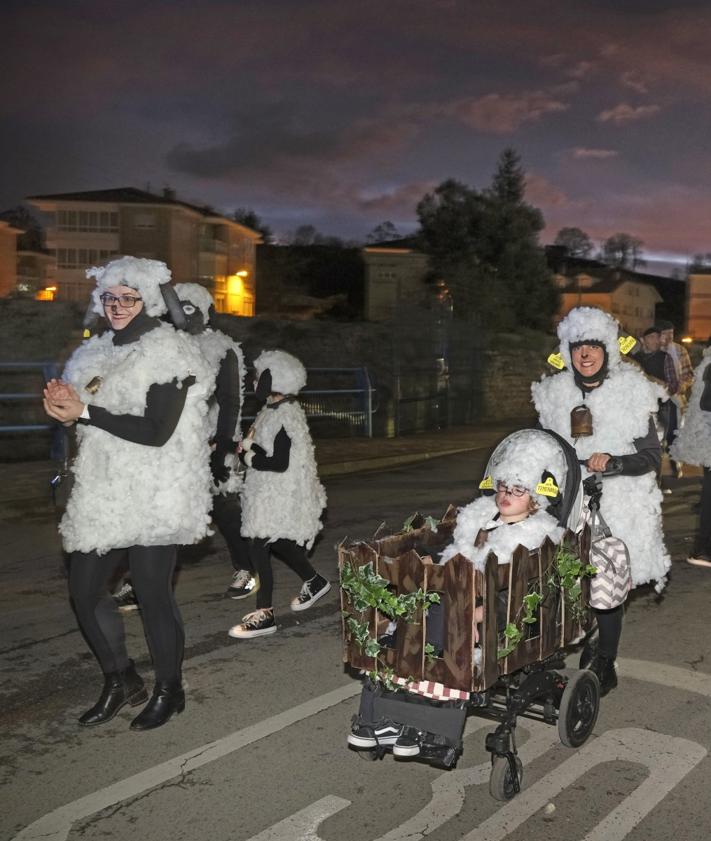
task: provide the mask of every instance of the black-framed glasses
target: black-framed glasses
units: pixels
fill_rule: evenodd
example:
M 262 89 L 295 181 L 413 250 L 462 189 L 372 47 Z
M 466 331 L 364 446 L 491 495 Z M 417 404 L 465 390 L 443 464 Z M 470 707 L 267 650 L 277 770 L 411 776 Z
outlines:
M 528 493 L 526 488 L 519 486 L 508 487 L 504 482 L 497 482 L 496 487 L 497 494 L 498 493 L 508 494 L 515 497 L 521 497 Z
M 125 294 L 115 296 L 109 293 L 104 293 L 99 296 L 101 302 L 104 307 L 109 307 L 115 304 L 118 304 L 125 308 L 133 308 L 136 303 L 143 300 L 141 297 Z

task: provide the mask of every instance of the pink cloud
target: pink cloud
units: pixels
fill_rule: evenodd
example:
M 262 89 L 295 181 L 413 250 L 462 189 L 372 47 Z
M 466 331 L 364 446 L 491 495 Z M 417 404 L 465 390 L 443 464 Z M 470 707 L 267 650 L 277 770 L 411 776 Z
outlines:
M 594 67 L 594 63 L 593 62 L 582 60 L 569 69 L 565 74 L 571 78 L 579 80 L 584 78 L 591 72 Z
M 544 212 L 550 208 L 563 208 L 570 206 L 570 201 L 567 195 L 558 187 L 544 177 L 538 174 L 529 172 L 526 176 L 526 201 L 533 205 L 541 208 Z
M 619 151 L 609 149 L 581 147 L 577 147 L 572 150 L 573 159 L 584 159 L 603 160 L 619 156 Z
M 569 105 L 542 90 L 518 95 L 493 93 L 473 100 L 461 100 L 450 104 L 446 110 L 467 125 L 480 131 L 495 134 L 509 134 L 525 123 L 536 121 L 547 114 L 568 110 Z
M 365 211 L 378 211 L 388 214 L 398 213 L 414 217 L 416 206 L 426 193 L 430 192 L 437 186 L 435 181 L 417 181 L 392 188 L 381 192 L 371 191 L 359 191 L 354 198 L 358 208 Z
M 612 108 L 601 112 L 596 119 L 600 122 L 611 122 L 617 125 L 621 125 L 654 116 L 662 109 L 657 105 L 643 105 L 635 107 L 626 103 L 622 103 Z
M 635 70 L 623 72 L 620 78 L 621 83 L 625 86 L 640 94 L 647 94 L 649 91 L 646 83 Z

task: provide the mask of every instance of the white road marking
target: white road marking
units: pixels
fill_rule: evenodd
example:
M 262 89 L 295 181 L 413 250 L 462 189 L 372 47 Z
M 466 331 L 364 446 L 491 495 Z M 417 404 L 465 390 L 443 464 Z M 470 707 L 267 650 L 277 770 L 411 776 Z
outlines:
M 334 796 L 328 796 L 317 801 L 287 818 L 275 824 L 252 838 L 248 841 L 282 841 L 286 839 L 290 841 L 320 841 L 316 829 L 323 821 L 350 805 L 350 801 Z
M 174 758 L 58 808 L 38 819 L 15 836 L 14 841 L 65 841 L 74 823 L 100 811 L 125 801 L 220 758 L 359 694 L 360 684 L 350 683 L 345 686 Z M 433 782 L 433 796 L 429 804 L 411 819 L 379 841 L 424 838 L 429 831 L 447 821 L 461 809 L 464 786 L 478 785 L 488 777 L 489 765 L 485 763 L 474 768 L 444 773 Z M 619 659 L 618 664 L 621 676 L 711 697 L 711 675 L 649 661 Z M 325 797 L 291 817 L 299 816 L 305 839 L 317 839 L 316 828 L 326 818 L 344 808 L 348 802 L 335 797 Z M 496 815 L 511 814 L 517 804 L 527 803 L 530 791 L 544 791 L 542 784 L 552 785 L 551 780 L 565 779 L 559 774 L 561 768 L 575 768 L 570 763 L 584 756 L 607 737 L 609 732 L 583 748 L 556 771 L 520 794 L 474 832 L 488 825 L 493 832 Z M 532 728 L 532 737 L 521 749 L 522 758 L 529 761 L 544 752 L 545 734 Z M 680 779 L 706 755 L 706 749 L 696 743 L 654 734 L 687 751 L 687 756 L 699 757 L 681 775 Z M 648 783 L 644 784 L 609 816 L 621 814 L 626 821 L 631 813 L 619 812 L 630 800 L 635 808 L 646 808 L 642 817 L 649 811 L 643 798 L 639 802 L 639 794 L 648 792 Z M 590 835 L 587 841 L 612 841 L 625 835 Z M 464 841 L 482 841 L 489 838 L 504 838 L 499 833 L 491 836 L 469 834 Z M 557 741 L 554 730 L 546 725 L 548 747 Z M 270 836 L 263 833 L 250 841 L 279 839 L 279 833 Z M 671 768 L 680 758 L 665 759 L 664 769 Z M 280 837 L 293 841 L 298 837 L 293 832 Z M 553 796 L 547 795 L 547 800 L 538 802 L 534 812 Z M 483 719 L 472 719 L 473 723 L 482 720 L 482 726 L 492 723 Z M 661 799 L 655 789 L 655 803 Z M 667 793 L 672 787 L 661 786 Z M 649 731 L 635 731 L 647 736 Z M 263 832 L 270 832 L 282 823 Z M 329 807 L 335 810 L 326 815 Z M 407 826 L 409 834 L 403 834 Z
M 245 746 L 269 736 L 322 711 L 360 694 L 361 686 L 355 681 L 344 686 L 238 731 L 176 757 L 56 809 L 34 822 L 16 835 L 14 841 L 29 841 L 36 838 L 45 841 L 65 841 L 72 827 L 73 823 L 143 793 L 148 790 L 219 759 Z
M 645 765 L 649 770 L 649 776 L 583 839 L 583 841 L 621 841 L 707 754 L 706 748 L 692 741 L 636 728 L 606 731 L 600 738 L 588 743 L 556 769 L 524 791 L 472 831 L 463 837 L 460 841 L 501 841 L 551 800 L 595 765 L 615 760 L 623 760 Z

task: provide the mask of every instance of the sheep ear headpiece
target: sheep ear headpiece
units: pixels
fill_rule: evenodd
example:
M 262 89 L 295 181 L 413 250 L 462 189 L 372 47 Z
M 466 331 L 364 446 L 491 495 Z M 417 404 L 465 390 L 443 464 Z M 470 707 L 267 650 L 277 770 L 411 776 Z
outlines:
M 271 392 L 287 395 L 296 395 L 306 384 L 307 377 L 306 370 L 303 365 L 297 358 L 282 350 L 263 351 L 257 358 L 254 363 L 256 377 L 258 381 L 264 371 L 269 370 L 271 377 Z
M 575 307 L 560 322 L 557 329 L 557 333 L 560 343 L 560 353 L 569 370 L 573 370 L 570 349 L 571 344 L 588 342 L 601 344 L 607 352 L 607 365 L 610 370 L 619 364 L 621 359 L 618 338 L 620 334 L 620 325 L 614 317 L 600 309 L 593 307 Z
M 209 322 L 211 313 L 214 309 L 214 300 L 206 288 L 198 283 L 181 283 L 175 285 L 175 291 L 179 300 L 186 323 L 184 329 L 191 334 L 198 334 L 202 332 Z
M 170 284 L 171 272 L 165 263 L 156 260 L 124 256 L 111 261 L 104 266 L 88 268 L 85 276 L 96 279 L 96 286 L 92 293 L 93 311 L 100 315 L 105 315 L 99 296 L 112 286 L 127 286 L 137 291 L 142 299 L 147 316 L 156 317 L 163 315 L 171 309 L 171 316 L 173 299 L 177 305 L 177 298 Z
M 494 493 L 499 481 L 509 487 L 517 486 L 525 488 L 540 508 L 547 508 L 559 500 L 566 491 L 566 484 L 568 477 L 568 461 L 561 442 L 546 431 L 530 429 L 517 431 L 508 436 L 496 447 L 489 460 L 484 478 L 479 487 L 486 493 Z

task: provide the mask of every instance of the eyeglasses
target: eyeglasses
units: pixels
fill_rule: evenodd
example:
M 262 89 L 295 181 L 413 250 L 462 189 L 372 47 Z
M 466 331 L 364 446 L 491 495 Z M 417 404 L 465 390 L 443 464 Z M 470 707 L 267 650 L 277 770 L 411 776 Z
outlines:
M 504 482 L 497 482 L 496 487 L 497 493 L 508 494 L 517 497 L 521 497 L 528 493 L 528 491 L 525 487 L 517 486 L 508 487 Z
M 104 307 L 109 307 L 118 304 L 125 308 L 133 308 L 137 302 L 142 301 L 142 298 L 126 294 L 115 296 L 109 293 L 104 293 L 99 296 L 99 298 Z

